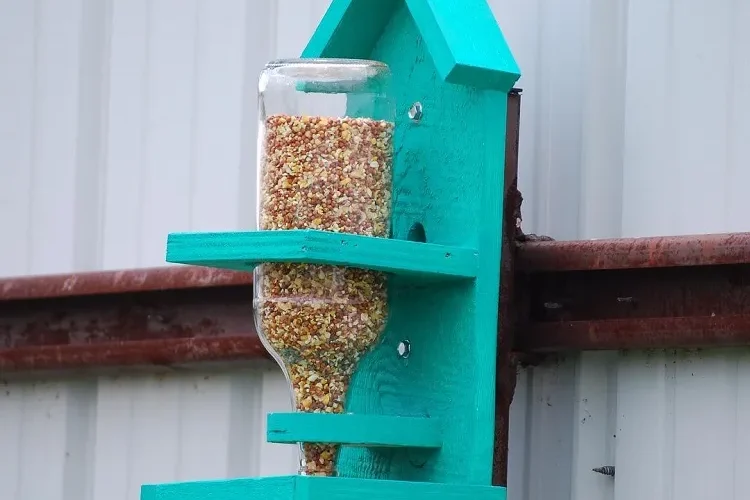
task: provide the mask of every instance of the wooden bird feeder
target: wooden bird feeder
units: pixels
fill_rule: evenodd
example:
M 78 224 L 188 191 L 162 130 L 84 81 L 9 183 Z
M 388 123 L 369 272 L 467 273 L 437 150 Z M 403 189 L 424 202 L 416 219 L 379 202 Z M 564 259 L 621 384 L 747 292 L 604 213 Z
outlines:
M 491 486 L 493 443 L 506 110 L 508 96 L 520 71 L 485 0 L 334 0 L 299 60 L 271 62 L 261 76 L 261 150 L 259 170 L 259 231 L 169 235 L 166 259 L 170 262 L 255 272 L 256 323 L 265 345 L 283 368 L 294 390 L 295 413 L 269 414 L 267 440 L 277 443 L 302 443 L 302 463 L 299 475 L 150 485 L 143 486 L 141 500 L 267 500 L 402 499 L 441 498 L 476 500 L 505 498 L 505 488 Z M 283 93 L 343 93 L 347 100 L 339 117 L 316 115 L 289 104 Z

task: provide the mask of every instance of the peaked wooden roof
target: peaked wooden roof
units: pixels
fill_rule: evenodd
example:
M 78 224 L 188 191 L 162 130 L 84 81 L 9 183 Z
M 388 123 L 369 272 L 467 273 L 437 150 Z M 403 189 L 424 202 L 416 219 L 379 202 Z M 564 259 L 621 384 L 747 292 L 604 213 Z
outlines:
M 390 19 L 404 3 L 407 7 L 426 45 L 440 76 L 450 83 L 508 92 L 520 76 L 520 70 L 486 0 L 333 0 L 331 4 L 303 53 L 302 58 L 336 57 L 367 58 Z

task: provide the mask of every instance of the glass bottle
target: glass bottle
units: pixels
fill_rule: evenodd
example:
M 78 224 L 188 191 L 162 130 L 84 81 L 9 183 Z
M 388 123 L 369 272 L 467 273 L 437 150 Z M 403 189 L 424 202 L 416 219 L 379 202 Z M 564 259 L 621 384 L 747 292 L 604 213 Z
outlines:
M 388 238 L 391 231 L 394 105 L 389 94 L 390 74 L 388 66 L 377 61 L 338 59 L 296 59 L 269 62 L 259 77 L 259 103 L 257 223 L 260 230 L 313 229 Z M 290 384 L 295 411 L 344 413 L 346 394 L 357 363 L 380 339 L 388 314 L 386 276 L 379 272 L 337 266 L 288 263 L 267 263 L 256 267 L 254 278 L 255 325 L 264 345 L 282 368 Z M 305 443 L 301 445 L 300 473 L 307 475 L 336 475 L 337 446 L 325 443 Z

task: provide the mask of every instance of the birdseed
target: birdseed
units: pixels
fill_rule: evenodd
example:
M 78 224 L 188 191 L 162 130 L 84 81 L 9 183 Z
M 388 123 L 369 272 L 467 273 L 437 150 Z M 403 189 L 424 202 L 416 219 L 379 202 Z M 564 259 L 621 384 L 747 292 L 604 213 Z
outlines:
M 393 123 L 362 118 L 336 118 L 272 115 L 266 119 L 261 168 L 260 230 L 317 229 L 387 238 L 390 230 Z M 377 342 L 385 326 L 387 315 L 386 277 L 383 273 L 336 266 L 289 263 L 269 263 L 259 266 L 256 276 L 256 314 L 261 335 L 282 365 L 293 387 L 295 408 L 300 411 L 342 413 L 351 377 L 358 362 Z M 334 475 L 338 446 L 321 443 L 303 443 L 301 473 L 309 475 Z

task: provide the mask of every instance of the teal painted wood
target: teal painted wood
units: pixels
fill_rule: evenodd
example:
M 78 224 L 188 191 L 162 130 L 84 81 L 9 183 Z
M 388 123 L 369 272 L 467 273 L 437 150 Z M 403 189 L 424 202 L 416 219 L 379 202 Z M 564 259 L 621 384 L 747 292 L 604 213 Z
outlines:
M 297 230 L 293 231 L 271 231 L 212 233 L 174 233 L 169 235 L 167 246 L 167 262 L 249 271 L 262 262 L 298 262 L 316 264 L 332 264 L 376 270 L 414 278 L 420 280 L 446 280 L 471 278 L 477 276 L 479 259 L 477 250 L 471 248 L 421 243 L 410 241 L 385 239 L 315 230 Z
M 278 477 L 202 481 L 145 485 L 141 486 L 141 500 L 261 500 L 292 500 L 302 498 L 295 494 L 297 476 L 282 476 Z
M 486 0 L 358 0 L 334 0 L 303 53 L 303 57 L 337 57 L 370 58 L 372 49 L 395 13 L 406 4 L 441 78 L 446 82 L 478 88 L 499 90 L 508 93 L 520 76 L 520 70 Z
M 494 89 L 506 92 L 510 91 L 520 76 L 520 70 L 499 27 L 489 6 L 485 0 L 473 0 L 457 2 L 453 0 L 406 0 L 407 5 L 418 28 L 426 44 L 441 77 L 448 82 L 480 88 Z
M 490 485 L 494 420 L 495 363 L 501 234 L 505 125 L 507 94 L 490 86 L 465 86 L 448 82 L 434 61 L 436 48 L 423 37 L 427 21 L 415 22 L 415 4 L 394 2 L 391 16 L 370 52 L 361 56 L 386 62 L 391 67 L 397 110 L 395 141 L 399 149 L 394 170 L 394 193 L 393 238 L 404 239 L 416 221 L 424 225 L 428 243 L 477 248 L 480 269 L 476 281 L 421 287 L 392 282 L 390 288 L 390 319 L 381 345 L 362 361 L 349 390 L 347 409 L 353 413 L 435 417 L 444 422 L 443 446 L 437 451 L 422 455 L 412 450 L 395 449 L 385 453 L 360 448 L 342 447 L 337 466 L 340 475 L 356 477 Z M 345 44 L 339 44 L 336 33 L 327 44 L 313 38 L 304 55 L 308 57 L 354 57 Z M 439 29 L 447 21 L 447 4 L 425 2 L 434 16 L 444 16 L 433 22 Z M 477 11 L 481 23 L 487 20 L 485 10 L 477 10 L 474 1 L 461 5 L 470 12 L 455 18 L 465 22 Z M 409 339 L 412 353 L 406 361 L 393 354 L 402 339 Z M 421 102 L 425 113 L 420 121 L 411 121 L 406 114 L 414 102 Z M 513 66 L 502 78 L 514 83 L 517 68 Z M 326 16 L 320 26 L 337 24 Z M 450 42 L 445 38 L 452 50 L 461 51 Z
M 395 481 L 299 476 L 283 476 L 281 477 L 237 479 L 230 480 L 193 482 L 155 485 L 143 485 L 141 493 L 141 500 L 322 500 L 347 500 L 356 499 L 379 500 L 506 500 L 505 488 L 472 485 L 417 483 Z
M 373 47 L 381 36 L 384 29 L 392 16 L 393 10 L 404 0 L 380 0 L 376 1 L 362 0 L 333 0 L 326 13 L 305 48 L 302 57 L 306 58 L 325 57 L 348 57 L 362 59 L 368 57 Z
M 507 92 L 518 77 L 518 69 L 485 0 L 334 0 L 304 53 L 304 57 L 355 57 L 384 61 L 392 68 L 396 113 L 392 241 L 314 232 L 317 243 L 306 243 L 299 231 L 226 235 L 171 235 L 168 247 L 169 261 L 248 270 L 261 261 L 296 261 L 367 267 L 396 274 L 416 275 L 421 279 L 389 279 L 389 320 L 380 345 L 362 359 L 348 391 L 346 411 L 355 415 L 440 420 L 442 445 L 435 449 L 396 446 L 385 448 L 364 438 L 361 429 L 337 429 L 333 419 L 319 422 L 313 432 L 298 438 L 318 440 L 326 433 L 358 446 L 343 445 L 337 461 L 338 478 L 293 477 L 144 487 L 143 500 L 194 499 L 207 497 L 225 500 L 240 498 L 335 500 L 352 498 L 423 499 L 504 499 L 506 490 L 490 486 L 493 449 L 495 374 Z M 423 226 L 427 243 L 408 241 L 411 227 Z M 422 120 L 409 120 L 408 111 L 414 102 L 423 104 Z M 410 342 L 409 358 L 398 357 L 395 350 L 404 339 Z M 426 284 L 424 276 L 462 277 Z M 357 111 L 356 101 L 348 109 Z
M 381 447 L 438 448 L 442 445 L 442 429 L 439 419 L 375 415 L 313 413 L 270 413 L 267 419 L 267 441 L 277 443 L 294 443 L 305 442 L 345 444 L 354 446 Z

